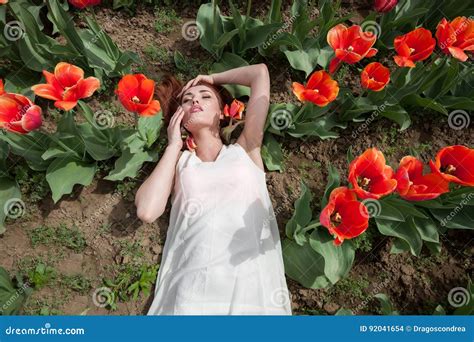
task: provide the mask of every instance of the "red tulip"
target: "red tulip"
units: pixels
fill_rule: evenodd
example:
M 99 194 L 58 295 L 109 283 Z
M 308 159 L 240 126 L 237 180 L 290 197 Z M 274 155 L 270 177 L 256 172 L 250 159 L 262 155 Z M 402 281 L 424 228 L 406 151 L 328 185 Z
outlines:
M 379 91 L 383 90 L 388 83 L 390 79 L 390 72 L 388 68 L 377 62 L 372 62 L 365 67 L 361 73 L 361 84 L 363 88 L 369 89 L 375 91 Z
M 341 62 L 345 62 L 349 64 L 353 64 L 358 62 L 365 57 L 372 57 L 377 53 L 377 49 L 371 47 L 375 44 L 376 39 L 376 35 L 371 32 L 363 32 L 360 26 L 354 25 L 348 28 L 343 24 L 338 24 L 329 30 L 327 37 L 328 44 L 332 47 L 335 52 L 335 56 L 330 63 L 329 68 L 330 73 L 334 73 L 339 67 Z
M 346 239 L 350 239 L 360 235 L 368 228 L 369 214 L 365 205 L 357 200 L 357 197 L 354 191 L 345 187 L 338 187 L 331 192 L 328 203 L 322 211 L 320 215 L 320 223 L 328 229 L 330 233 L 335 236 L 334 244 L 339 245 Z
M 115 91 L 118 96 L 120 101 L 125 108 L 130 111 L 138 114 L 141 116 L 153 116 L 161 110 L 161 106 L 159 101 L 153 99 L 155 85 L 155 81 L 147 78 L 142 74 L 127 74 L 119 81 L 117 90 Z
M 432 36 L 431 32 L 428 30 L 420 27 L 404 35 L 395 37 L 394 46 L 398 55 L 394 57 L 396 64 L 401 67 L 415 67 L 415 62 L 427 59 L 432 53 L 436 44 L 436 40 Z
M 89 77 L 84 80 L 84 71 L 80 68 L 71 64 L 63 62 L 59 62 L 56 66 L 53 74 L 43 69 L 43 73 L 47 83 L 35 85 L 31 87 L 35 94 L 38 96 L 55 101 L 54 105 L 58 108 L 67 111 L 75 107 L 80 99 L 89 97 L 100 87 L 100 83 L 98 79 L 94 77 Z
M 7 4 L 8 2 L 8 0 L 0 0 L 0 5 Z
M 374 8 L 377 12 L 384 13 L 391 11 L 397 4 L 398 2 L 398 0 L 375 0 L 374 4 Z
M 349 167 L 349 175 L 348 180 L 353 186 L 354 190 L 360 198 L 364 199 L 371 198 L 378 199 L 393 192 L 397 185 L 397 181 L 393 177 L 393 171 L 391 167 L 387 165 L 383 153 L 376 148 L 372 148 L 367 150 L 361 155 L 352 161 Z
M 0 127 L 12 132 L 23 134 L 25 134 L 40 127 L 42 122 L 41 113 L 41 108 L 33 103 L 31 100 L 24 96 L 19 94 L 5 93 L 0 98 Z
M 3 81 L 4 80 L 0 79 L 0 95 L 4 94 L 5 93 Z
M 188 150 L 192 151 L 196 149 L 197 147 L 193 138 L 192 135 L 188 135 L 185 141 L 186 146 Z
M 447 182 L 453 182 L 467 186 L 474 186 L 474 150 L 462 145 L 455 145 L 446 147 L 440 150 L 436 156 L 435 161 L 430 161 L 430 167 L 433 173 L 440 174 Z
M 101 2 L 101 0 L 69 0 L 69 3 L 75 7 L 81 9 L 83 9 L 90 6 L 94 6 L 100 4 Z
M 335 100 L 339 92 L 339 87 L 337 81 L 333 80 L 328 73 L 322 70 L 313 73 L 305 86 L 297 82 L 292 82 L 293 92 L 300 101 L 309 101 L 318 106 L 323 107 Z
M 469 58 L 465 51 L 474 52 L 474 19 L 463 17 L 458 17 L 449 23 L 444 17 L 437 26 L 436 37 L 438 41 L 438 45 L 445 54 L 450 54 L 454 57 L 464 62 Z
M 224 116 L 230 117 L 234 119 L 241 120 L 242 118 L 242 114 L 245 108 L 245 104 L 240 101 L 236 99 L 234 99 L 229 108 L 228 104 L 225 104 L 224 109 Z
M 404 156 L 401 161 L 398 169 L 395 175 L 395 179 L 397 180 L 397 191 L 402 198 L 413 201 L 418 201 L 434 199 L 444 193 L 449 192 L 449 183 L 442 177 L 438 174 L 431 173 L 423 175 L 423 163 L 414 157 L 410 156 Z

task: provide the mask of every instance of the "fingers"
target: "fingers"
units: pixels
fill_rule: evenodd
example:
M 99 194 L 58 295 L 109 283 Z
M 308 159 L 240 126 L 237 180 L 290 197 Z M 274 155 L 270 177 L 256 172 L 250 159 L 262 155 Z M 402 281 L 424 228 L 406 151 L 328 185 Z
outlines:
M 193 80 L 193 79 L 189 81 L 186 84 L 179 93 L 177 97 L 179 98 L 184 92 L 185 91 L 188 89 Z
M 170 121 L 170 125 L 175 125 L 176 122 L 178 117 L 182 116 L 183 113 L 184 115 L 184 111 L 182 107 L 180 105 L 177 110 L 172 117 Z
M 186 83 L 186 84 L 180 92 L 177 97 L 179 98 L 185 91 L 191 87 L 196 85 L 199 81 L 200 81 L 205 77 L 202 75 L 198 75 L 196 78 L 192 79 Z

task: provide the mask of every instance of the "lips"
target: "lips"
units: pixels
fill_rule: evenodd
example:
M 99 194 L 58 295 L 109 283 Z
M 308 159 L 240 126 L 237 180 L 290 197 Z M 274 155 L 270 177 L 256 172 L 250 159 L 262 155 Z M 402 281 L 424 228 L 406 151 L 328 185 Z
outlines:
M 192 107 L 190 112 L 192 113 L 200 111 L 202 111 L 202 108 L 199 106 L 194 106 Z

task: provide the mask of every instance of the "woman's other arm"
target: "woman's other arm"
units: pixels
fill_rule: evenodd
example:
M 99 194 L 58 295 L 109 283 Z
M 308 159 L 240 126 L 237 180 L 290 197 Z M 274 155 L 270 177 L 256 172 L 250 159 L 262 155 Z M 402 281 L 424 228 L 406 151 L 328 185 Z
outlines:
M 151 223 L 161 216 L 165 210 L 168 199 L 173 188 L 176 166 L 180 156 L 183 143 L 181 136 L 180 126 L 184 112 L 180 106 L 171 119 L 167 129 L 168 133 L 168 145 L 165 150 L 157 165 L 151 174 L 142 184 L 138 190 L 135 197 L 135 204 L 137 208 L 137 217 L 141 220 L 147 223 Z

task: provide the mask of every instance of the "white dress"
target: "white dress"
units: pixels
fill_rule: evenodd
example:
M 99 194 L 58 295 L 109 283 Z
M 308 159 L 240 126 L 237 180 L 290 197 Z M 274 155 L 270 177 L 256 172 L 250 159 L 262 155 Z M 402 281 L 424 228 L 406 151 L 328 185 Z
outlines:
M 176 164 L 175 183 L 172 193 L 170 221 L 155 289 L 155 296 L 147 315 L 291 315 L 291 302 L 285 278 L 279 231 L 265 181 L 266 175 L 252 160 L 241 145 L 235 144 L 223 145 L 215 162 L 202 162 L 194 152 L 184 150 Z

